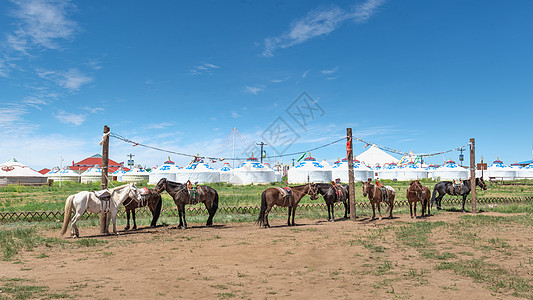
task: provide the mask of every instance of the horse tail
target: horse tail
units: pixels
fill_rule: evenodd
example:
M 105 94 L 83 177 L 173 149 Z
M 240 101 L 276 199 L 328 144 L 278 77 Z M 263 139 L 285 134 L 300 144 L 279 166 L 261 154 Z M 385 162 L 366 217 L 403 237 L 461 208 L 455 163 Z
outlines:
M 153 216 L 151 224 L 151 226 L 155 227 L 160 216 L 161 211 L 162 207 L 162 198 L 160 194 L 152 194 L 152 197 L 154 197 L 157 199 L 156 202 L 156 206 L 153 212 Z
M 212 210 L 212 214 L 214 215 L 218 208 L 219 202 L 219 196 L 217 191 L 213 189 L 215 193 L 215 197 L 214 197 L 211 209 Z
M 63 236 L 65 233 L 68 227 L 68 225 L 71 219 L 71 214 L 73 203 L 74 195 L 72 195 L 68 197 L 65 204 L 64 213 L 64 219 L 62 228 L 60 234 Z
M 436 187 L 435 187 L 433 191 L 432 196 L 430 202 L 432 208 L 433 206 L 433 205 L 435 202 L 436 195 L 437 191 L 438 191 Z
M 264 223 L 264 219 L 267 207 L 266 196 L 266 190 L 262 192 L 261 199 L 261 204 L 259 216 L 256 222 L 259 226 L 262 226 Z

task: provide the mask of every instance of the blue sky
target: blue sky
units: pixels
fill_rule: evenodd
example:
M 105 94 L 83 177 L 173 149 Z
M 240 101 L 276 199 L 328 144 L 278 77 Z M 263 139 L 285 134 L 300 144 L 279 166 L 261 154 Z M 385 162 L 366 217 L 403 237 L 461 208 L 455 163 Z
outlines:
M 494 1 L 396 1 L 388 0 L 338 1 L 333 4 L 327 1 L 194 1 L 190 3 L 174 1 L 7 1 L 0 7 L 0 161 L 14 157 L 36 169 L 59 165 L 61 155 L 67 164 L 101 152 L 100 141 L 104 124 L 110 125 L 112 131 L 137 142 L 174 151 L 215 157 L 232 155 L 232 143 L 227 138 L 235 126 L 244 139 L 237 139 L 237 153 L 264 139 L 270 161 L 275 151 L 289 153 L 313 148 L 345 136 L 346 127 L 353 127 L 354 136 L 405 152 L 428 153 L 455 148 L 468 143 L 470 137 L 476 138 L 477 156 L 491 162 L 498 157 L 507 163 L 531 159 L 533 142 L 530 117 L 533 104 L 533 25 L 531 1 L 514 1 L 510 4 Z M 136 162 L 146 166 L 161 164 L 169 154 L 143 148 L 111 139 L 110 157 L 119 162 L 127 160 L 126 154 L 134 153 Z M 345 154 L 345 142 L 312 152 L 316 158 L 333 160 Z M 278 126 L 291 128 L 285 139 L 275 139 L 268 130 Z M 291 118 L 305 102 L 314 114 L 304 119 Z M 438 163 L 450 158 L 458 161 L 458 152 L 433 157 L 427 161 Z M 169 155 L 181 165 L 188 163 L 191 158 Z M 364 144 L 356 143 L 355 154 L 362 152 Z M 285 162 L 297 157 L 283 157 Z

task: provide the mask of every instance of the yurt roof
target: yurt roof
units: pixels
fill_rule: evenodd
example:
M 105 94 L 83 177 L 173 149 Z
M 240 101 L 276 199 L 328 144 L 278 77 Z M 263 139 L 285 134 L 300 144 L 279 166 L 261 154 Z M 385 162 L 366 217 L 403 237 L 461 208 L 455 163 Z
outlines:
M 27 166 L 17 161 L 17 160 L 13 158 L 0 165 L 0 177 L 47 177 Z
M 199 162 L 195 163 L 189 165 L 183 169 L 181 170 L 188 171 L 199 171 L 197 172 L 204 171 L 216 171 L 216 170 L 207 164 L 202 161 L 203 162 Z
M 57 168 L 54 168 L 49 172 L 45 175 L 53 175 L 57 176 L 61 175 L 62 176 L 79 177 L 81 175 L 67 167 L 63 168 L 64 169 L 59 169 L 59 167 L 55 167 Z
M 356 156 L 357 160 L 364 162 L 367 165 L 374 165 L 378 164 L 383 165 L 387 163 L 396 163 L 400 160 L 382 150 L 374 144 L 371 147 L 362 153 Z
M 231 165 L 227 162 L 225 163 L 224 163 L 222 167 L 220 169 L 221 172 L 228 172 L 232 170 Z
M 118 168 L 115 172 L 112 173 L 113 175 L 124 174 L 128 172 L 123 168 L 122 167 Z
M 325 160 L 327 159 L 323 159 L 320 163 L 321 165 L 328 169 L 332 167 L 331 164 L 330 164 Z
M 326 170 L 326 168 L 314 159 L 315 160 L 306 160 L 301 162 L 293 168 L 288 171 L 295 170 L 304 170 L 321 171 Z
M 83 173 L 82 172 L 82 176 L 95 175 L 101 175 L 101 170 L 99 165 L 96 165 L 88 169 Z

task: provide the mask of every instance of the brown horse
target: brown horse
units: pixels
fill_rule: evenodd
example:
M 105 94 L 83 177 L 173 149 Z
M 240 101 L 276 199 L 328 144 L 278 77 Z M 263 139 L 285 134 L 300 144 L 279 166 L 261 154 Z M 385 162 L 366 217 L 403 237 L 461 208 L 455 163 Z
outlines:
M 425 215 L 425 209 L 428 205 L 430 196 L 429 193 L 425 191 L 419 180 L 412 180 L 409 185 L 406 191 L 406 195 L 410 208 L 410 215 L 413 219 L 413 205 L 414 207 L 414 218 L 416 218 L 416 206 L 417 202 L 420 202 L 421 206 L 422 213 L 422 217 L 426 216 Z
M 156 185 L 154 189 L 156 193 L 160 194 L 164 191 L 171 195 L 178 209 L 179 219 L 179 223 L 178 228 L 187 228 L 187 224 L 185 218 L 185 204 L 194 204 L 203 202 L 209 213 L 209 216 L 205 226 L 209 227 L 212 226 L 214 216 L 218 208 L 219 197 L 217 191 L 208 186 L 197 186 L 197 200 L 193 201 L 186 184 L 183 184 L 167 180 L 166 178 L 162 178 Z
M 136 201 L 130 198 L 126 200 L 123 204 L 125 208 L 126 212 L 127 220 L 127 225 L 123 230 L 130 230 L 130 211 L 132 216 L 133 221 L 133 225 L 132 230 L 137 230 L 136 221 L 135 209 L 143 207 L 148 206 L 152 214 L 152 219 L 150 227 L 155 227 L 158 219 L 160 215 L 162 204 L 162 200 L 161 196 L 152 189 L 148 189 L 148 195 L 141 195 L 141 201 Z M 142 189 L 139 190 L 142 191 Z
M 382 188 L 376 185 L 372 184 L 370 178 L 367 182 L 363 182 L 363 195 L 365 198 L 368 194 L 368 197 L 372 206 L 373 213 L 372 220 L 376 219 L 375 218 L 375 206 L 377 206 L 379 214 L 379 219 L 382 219 L 380 208 L 381 202 L 387 203 L 389 207 L 389 214 L 390 212 L 389 218 L 392 219 L 393 217 L 393 210 L 395 194 L 395 190 L 390 186 L 386 186 Z
M 268 220 L 268 215 L 273 206 L 276 205 L 283 207 L 288 207 L 288 220 L 287 222 L 288 226 L 295 226 L 295 222 L 294 220 L 296 208 L 301 199 L 306 195 L 309 195 L 312 200 L 318 199 L 318 193 L 316 187 L 311 183 L 304 185 L 290 187 L 292 194 L 284 197 L 280 188 L 269 188 L 264 191 L 261 196 L 261 206 L 259 216 L 256 222 L 259 226 L 270 227 Z M 292 224 L 291 221 L 291 213 L 292 215 Z

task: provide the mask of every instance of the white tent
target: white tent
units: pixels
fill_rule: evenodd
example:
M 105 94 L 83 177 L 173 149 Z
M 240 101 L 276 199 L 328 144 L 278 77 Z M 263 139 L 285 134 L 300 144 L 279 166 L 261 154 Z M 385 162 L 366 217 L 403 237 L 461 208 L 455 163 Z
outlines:
M 533 163 L 526 166 L 521 169 L 520 169 L 519 173 L 519 177 L 521 178 L 525 178 L 529 179 L 533 178 Z
M 386 164 L 380 169 L 377 171 L 379 179 L 388 179 L 393 180 L 398 178 L 398 174 L 399 168 L 396 163 L 389 163 L 391 164 Z
M 441 178 L 439 180 L 448 180 L 459 179 L 464 180 L 469 179 L 469 171 L 466 169 L 458 165 L 453 161 L 450 160 L 441 166 L 436 169 L 433 173 L 433 179 Z
M 67 167 L 62 169 L 58 167 L 56 167 L 46 174 L 47 177 L 57 182 L 80 182 L 81 178 L 81 175 Z
M 111 174 L 114 179 L 119 182 L 123 182 L 123 175 L 127 173 L 127 172 L 121 165 L 121 167 Z
M 358 155 L 355 158 L 359 161 L 369 166 L 382 165 L 393 163 L 398 163 L 400 160 L 396 158 L 391 155 L 380 149 L 375 145 L 373 144 L 369 149 Z
M 498 160 L 494 161 L 492 165 L 488 167 L 486 172 L 484 172 L 484 176 L 486 177 L 493 178 L 501 180 L 513 180 L 517 178 L 518 174 L 517 170 L 514 169 L 506 165 L 501 161 L 498 159 Z
M 324 159 L 319 163 L 327 170 L 331 170 L 332 166 L 330 163 L 328 163 L 326 159 Z
M 227 162 L 223 164 L 223 166 L 219 169 L 220 175 L 220 182 L 224 182 L 229 183 L 230 181 L 233 169 L 231 167 L 230 163 Z
M 259 184 L 270 183 L 275 182 L 275 171 L 271 169 L 267 168 L 262 164 L 257 161 L 257 158 L 252 157 L 247 159 L 247 161 L 243 163 L 238 167 L 233 170 L 233 175 L 230 180 L 230 183 L 235 184 L 243 185 L 248 184 Z
M 428 178 L 428 173 L 425 168 L 419 167 L 417 164 L 413 163 L 409 163 L 397 169 L 397 180 L 404 181 Z
M 314 158 L 310 156 L 304 159 L 304 160 L 294 167 L 288 170 L 288 183 L 305 183 L 309 182 L 318 183 L 330 183 L 332 180 L 332 170 L 327 169 Z
M 102 173 L 102 172 L 99 165 L 96 165 L 88 169 L 83 173 L 81 175 L 81 183 L 88 183 L 101 181 Z
M 357 160 L 353 162 L 354 177 L 354 181 L 366 181 L 369 179 L 374 179 L 374 171 L 368 167 L 364 164 Z M 345 183 L 349 182 L 348 173 L 348 162 L 346 158 L 339 163 L 335 163 L 332 167 L 332 180 L 340 179 L 340 181 Z
M 179 166 L 175 165 L 175 163 L 171 161 L 166 161 L 163 165 L 152 171 L 149 175 L 149 179 L 148 183 L 151 184 L 156 184 L 158 183 L 160 179 L 165 178 L 170 181 L 176 181 L 176 174 L 180 168 Z
M 425 170 L 427 171 L 428 177 L 426 178 L 433 178 L 433 175 L 434 171 L 438 168 L 434 165 L 429 165 Z
M 122 176 L 122 180 L 123 182 L 132 183 L 138 183 L 144 181 L 148 181 L 150 173 L 145 170 L 139 165 L 137 166 L 136 166 L 131 170 L 127 172 Z
M 38 185 L 47 183 L 47 177 L 43 175 L 29 167 L 18 162 L 16 159 L 13 158 L 0 165 L 0 185 L 16 184 L 31 185 Z
M 282 173 L 271 167 L 269 163 L 264 163 L 265 167 L 271 169 L 275 171 L 275 182 L 281 182 L 282 180 Z
M 191 181 L 191 183 L 201 183 L 199 184 L 208 183 L 213 183 L 220 182 L 220 171 L 216 170 L 210 166 L 202 160 L 198 162 L 193 163 L 180 170 L 176 173 L 176 181 L 180 183 L 186 183 L 187 181 Z

